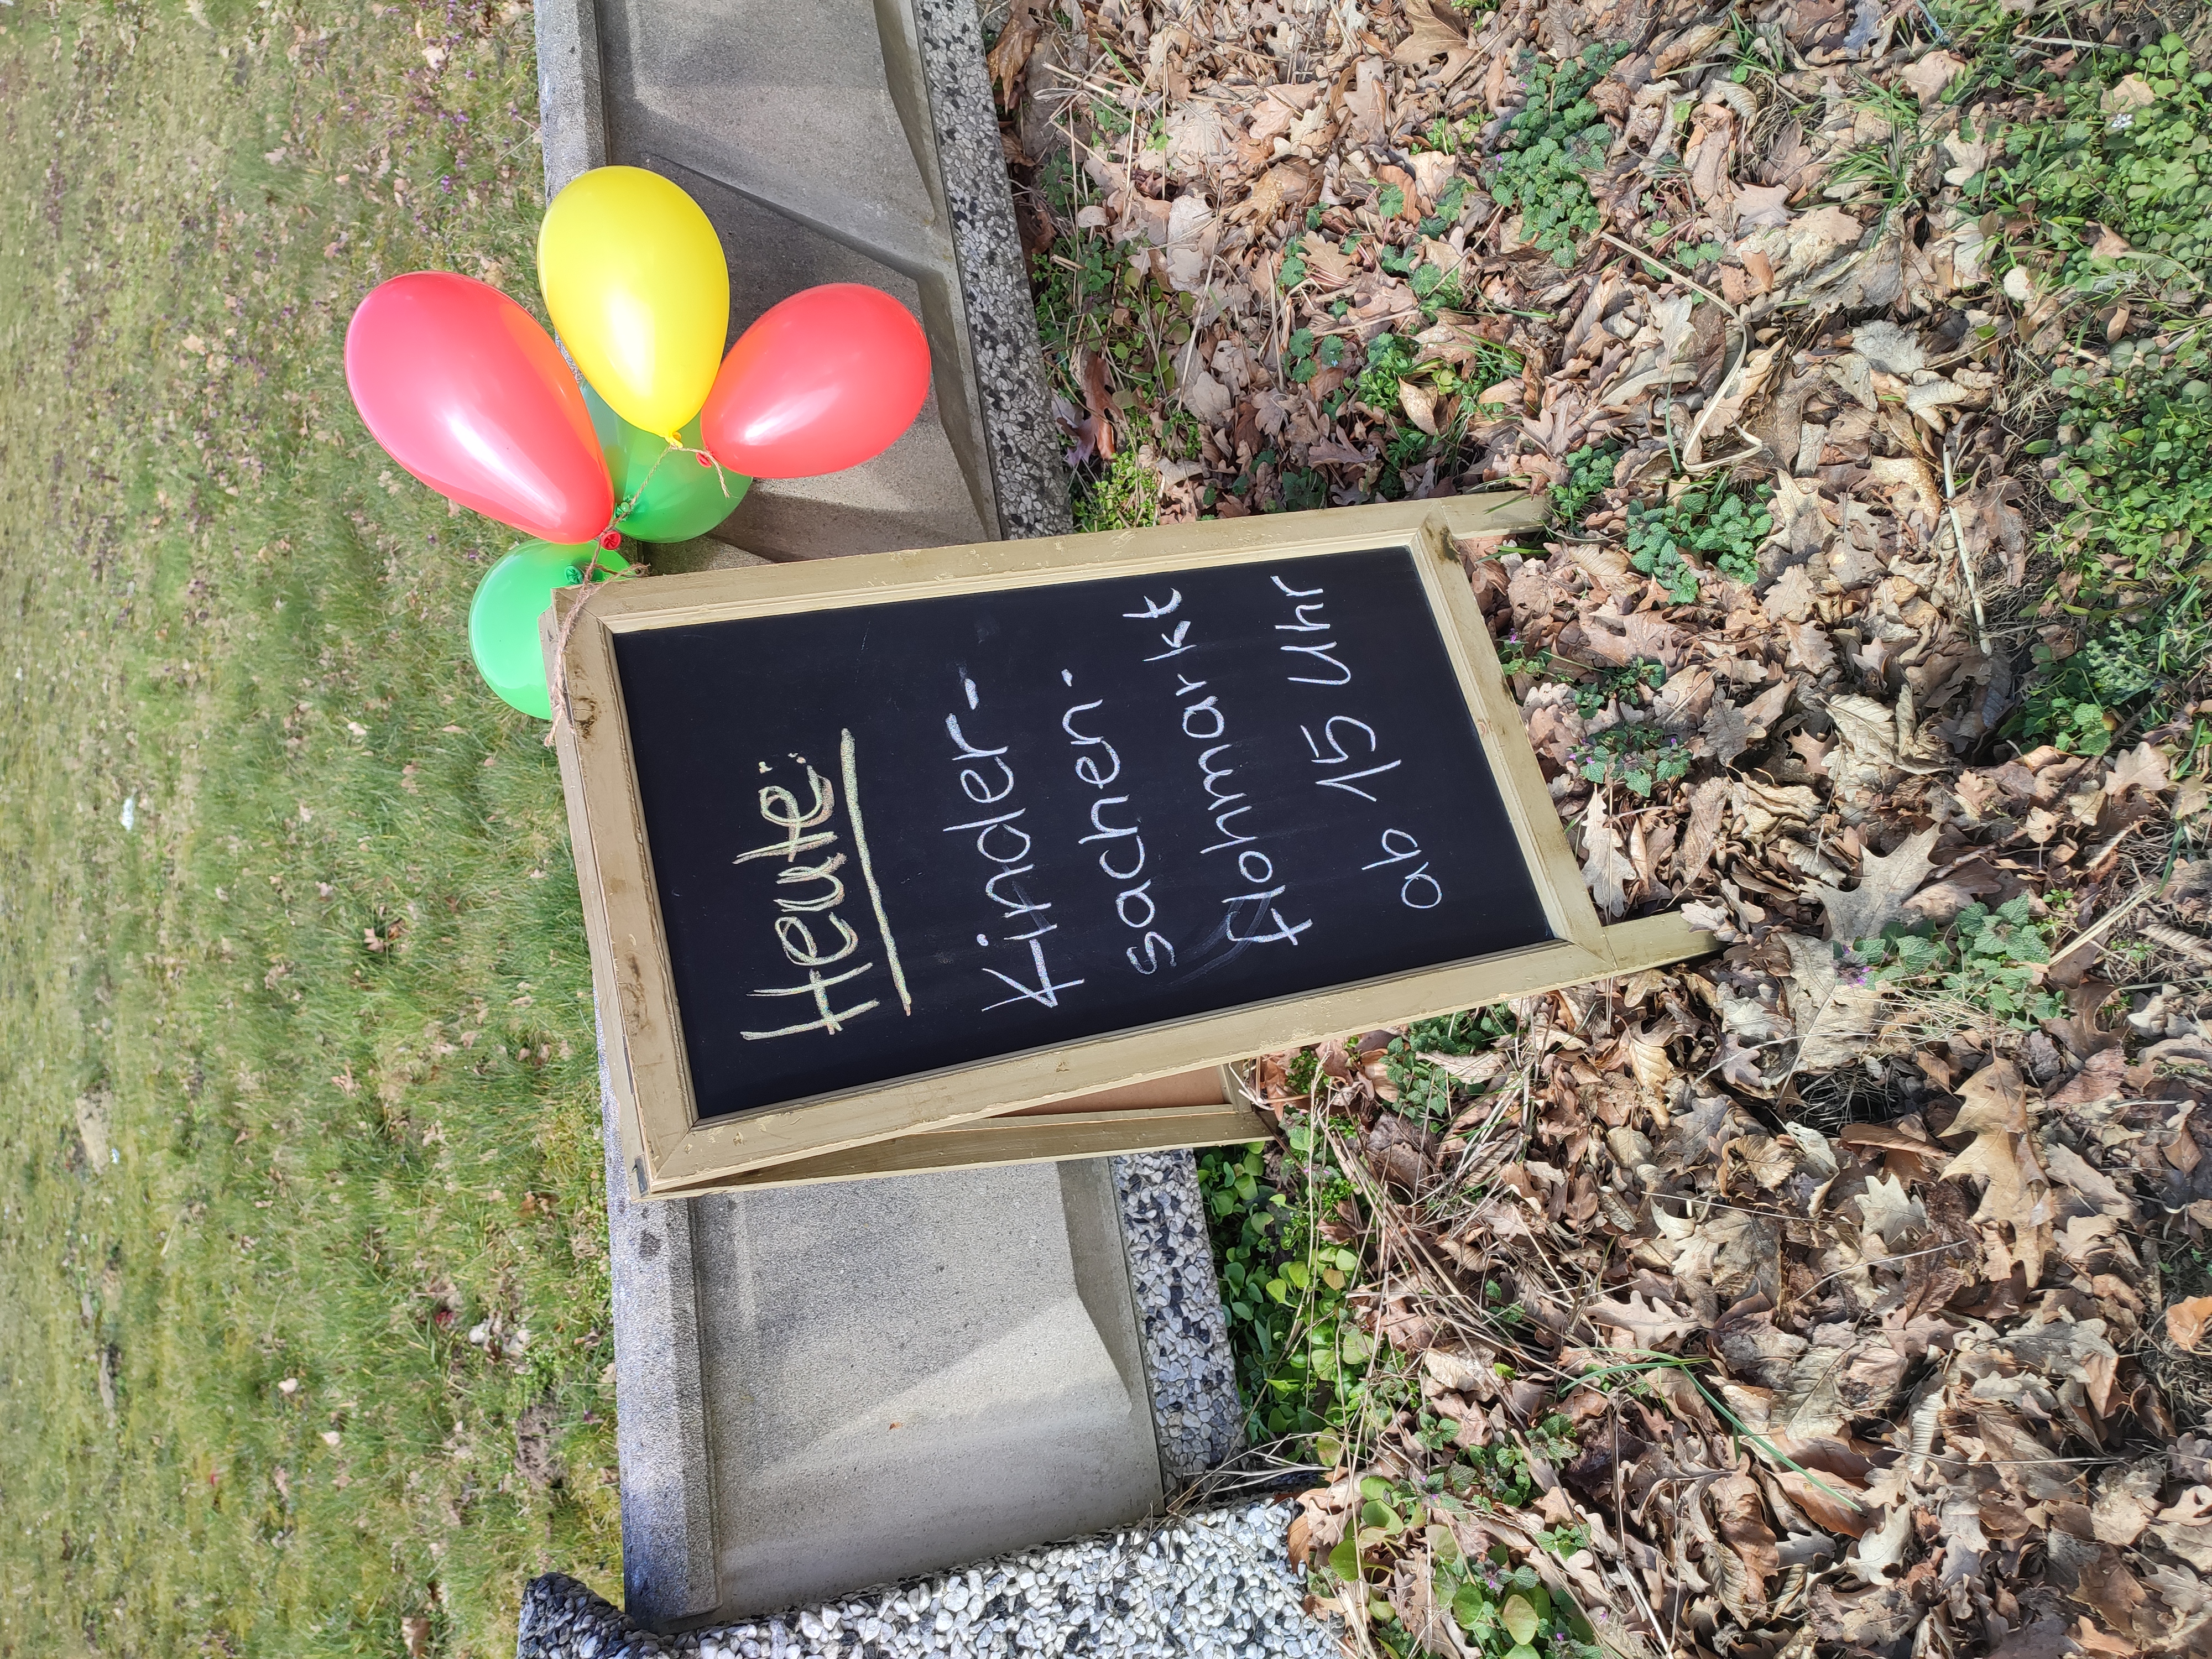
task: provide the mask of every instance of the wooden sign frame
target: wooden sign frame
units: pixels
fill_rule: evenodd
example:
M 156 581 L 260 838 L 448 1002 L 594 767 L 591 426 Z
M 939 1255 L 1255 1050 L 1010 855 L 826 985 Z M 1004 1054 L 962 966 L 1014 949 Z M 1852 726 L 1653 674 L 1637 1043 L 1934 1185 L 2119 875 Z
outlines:
M 1673 913 L 1606 927 L 1590 902 L 1452 538 L 1534 526 L 1539 506 L 1518 493 L 1231 520 L 1142 530 L 836 558 L 610 583 L 592 590 L 556 661 L 561 629 L 587 590 L 562 589 L 541 623 L 550 673 L 564 673 L 569 717 L 556 729 L 597 996 L 633 1186 L 640 1197 L 672 1197 L 721 1187 L 1237 1142 L 1263 1134 L 1264 1122 L 1219 1068 L 1242 1057 L 1681 960 L 1711 949 L 1711 941 Z M 1129 1030 L 702 1122 L 696 1115 L 613 647 L 618 634 L 728 620 L 1394 547 L 1408 548 L 1553 937 L 1549 942 L 1429 969 Z

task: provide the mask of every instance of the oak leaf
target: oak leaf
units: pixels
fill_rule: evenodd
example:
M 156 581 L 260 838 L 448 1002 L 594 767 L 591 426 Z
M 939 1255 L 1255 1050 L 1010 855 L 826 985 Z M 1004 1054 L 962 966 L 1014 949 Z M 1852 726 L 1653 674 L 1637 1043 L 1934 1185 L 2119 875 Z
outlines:
M 1444 57 L 1440 84 L 1449 85 L 1474 61 L 1476 54 L 1470 47 L 1464 20 L 1442 0 L 1413 0 L 1407 9 L 1411 31 L 1390 54 L 1395 61 L 1422 70 L 1436 57 Z
M 2011 1060 L 1995 1059 L 1960 1088 L 1964 1104 L 1952 1125 L 1952 1133 L 1972 1133 L 1976 1139 L 1941 1170 L 1943 1180 L 1978 1175 L 1988 1183 L 1974 1220 L 2002 1220 L 2023 1229 L 2034 1224 L 2033 1183 L 2047 1184 L 2047 1178 L 2027 1140 L 2029 1124 L 2025 1083 Z
M 1665 1303 L 1647 1301 L 1641 1291 L 1631 1291 L 1625 1301 L 1601 1299 L 1588 1304 L 1584 1311 L 1594 1323 L 1620 1332 L 1632 1339 L 1627 1347 L 1654 1351 L 1662 1345 L 1701 1329 L 1697 1319 L 1677 1314 Z
M 1828 916 L 1830 939 L 1849 943 L 1878 938 L 1886 926 L 1901 918 L 1906 901 L 1923 885 L 1932 868 L 1931 853 L 1940 831 L 1932 827 L 1905 840 L 1888 855 L 1869 854 L 1863 857 L 1858 886 L 1848 892 L 1824 884 L 1814 890 Z

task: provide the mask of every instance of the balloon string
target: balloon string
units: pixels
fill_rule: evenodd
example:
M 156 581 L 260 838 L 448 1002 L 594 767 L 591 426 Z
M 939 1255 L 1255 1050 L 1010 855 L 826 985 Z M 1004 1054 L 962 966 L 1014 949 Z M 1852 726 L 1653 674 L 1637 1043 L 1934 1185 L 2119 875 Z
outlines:
M 726 468 L 704 447 L 694 448 L 671 439 L 668 451 L 664 452 L 663 459 L 667 453 L 678 452 L 697 457 L 702 465 L 712 465 L 715 471 L 718 483 L 726 499 L 730 497 Z
M 634 564 L 620 570 L 602 565 L 596 550 L 581 573 L 585 592 L 562 619 L 556 638 L 551 676 L 549 683 L 551 720 L 543 743 L 548 747 L 554 747 L 563 725 L 572 725 L 566 682 L 568 650 L 574 629 L 587 605 L 602 588 L 599 578 L 605 576 L 610 581 L 641 574 L 645 567 Z
M 617 506 L 606 529 L 597 540 L 605 546 L 605 537 L 611 532 L 618 533 L 623 522 L 632 514 L 661 464 L 672 454 L 679 453 L 697 457 L 702 465 L 711 465 L 715 470 L 718 483 L 726 500 L 730 498 L 726 469 L 707 449 L 689 447 L 675 438 L 669 438 L 661 453 L 656 458 L 639 486 Z

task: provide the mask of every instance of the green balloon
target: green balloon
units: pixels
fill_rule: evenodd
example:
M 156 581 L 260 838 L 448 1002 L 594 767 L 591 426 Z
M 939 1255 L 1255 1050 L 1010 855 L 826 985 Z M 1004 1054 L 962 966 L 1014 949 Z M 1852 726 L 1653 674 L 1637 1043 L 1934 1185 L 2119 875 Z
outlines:
M 519 544 L 495 564 L 478 586 L 470 610 L 469 638 L 474 663 L 489 687 L 509 706 L 541 719 L 550 719 L 550 701 L 539 636 L 539 622 L 556 589 L 580 585 L 595 554 L 603 574 L 628 569 L 622 555 L 591 544 L 563 545 L 533 540 Z
M 703 535 L 721 523 L 744 496 L 750 478 L 713 465 L 701 465 L 699 455 L 671 452 L 665 438 L 647 432 L 624 421 L 585 382 L 584 393 L 615 489 L 617 504 L 636 493 L 638 497 L 629 514 L 617 521 L 617 527 L 635 540 L 657 543 L 684 541 Z M 701 425 L 696 416 L 681 434 L 684 444 L 695 451 L 702 448 Z

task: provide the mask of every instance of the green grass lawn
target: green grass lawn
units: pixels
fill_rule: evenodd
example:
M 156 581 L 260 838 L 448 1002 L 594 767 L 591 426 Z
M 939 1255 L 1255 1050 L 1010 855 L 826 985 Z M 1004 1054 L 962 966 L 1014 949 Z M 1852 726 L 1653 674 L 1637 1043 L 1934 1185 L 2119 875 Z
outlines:
M 607 1300 L 587 969 L 555 765 L 541 727 L 494 702 L 469 666 L 464 617 L 475 580 L 515 536 L 447 505 L 390 465 L 354 416 L 340 368 L 345 320 L 375 280 L 426 265 L 486 276 L 538 307 L 530 246 L 542 199 L 530 13 L 492 0 L 447 6 L 116 2 L 0 8 L 0 1655 L 403 1654 L 403 1618 L 426 1615 L 434 1655 L 508 1653 L 523 1581 L 557 1567 L 610 1589 L 619 1577 Z

